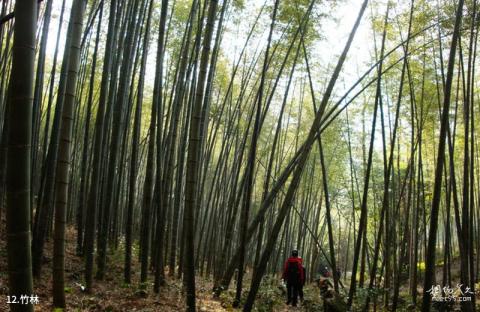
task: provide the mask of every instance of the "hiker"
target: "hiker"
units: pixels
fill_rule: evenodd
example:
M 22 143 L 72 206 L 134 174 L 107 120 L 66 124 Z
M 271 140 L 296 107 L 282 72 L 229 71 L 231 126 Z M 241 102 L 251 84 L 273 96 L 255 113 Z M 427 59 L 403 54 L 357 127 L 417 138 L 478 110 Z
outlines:
M 343 312 L 348 310 L 346 303 L 343 299 L 338 293 L 334 291 L 332 283 L 330 278 L 321 277 L 316 280 L 318 286 L 320 291 L 320 295 L 323 300 L 324 306 L 324 312 Z
M 299 291 L 304 282 L 305 278 L 302 261 L 302 258 L 298 257 L 298 250 L 293 250 L 291 253 L 291 257 L 289 257 L 285 263 L 283 275 L 283 279 L 286 283 L 287 287 L 287 305 L 292 304 L 292 306 L 296 306 L 299 293 Z
M 325 278 L 331 277 L 331 273 L 327 266 L 323 265 L 321 265 L 319 269 L 320 275 Z

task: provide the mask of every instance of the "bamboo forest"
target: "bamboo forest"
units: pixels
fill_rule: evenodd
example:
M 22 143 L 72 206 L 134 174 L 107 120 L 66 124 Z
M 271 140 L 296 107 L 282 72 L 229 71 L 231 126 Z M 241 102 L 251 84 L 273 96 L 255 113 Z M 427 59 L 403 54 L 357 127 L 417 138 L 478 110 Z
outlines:
M 327 312 L 410 311 L 480 311 L 480 101 L 477 50 L 480 27 L 480 3 L 475 0 L 1 0 L 0 5 L 0 311 L 106 311 L 191 311 L 323 311 Z

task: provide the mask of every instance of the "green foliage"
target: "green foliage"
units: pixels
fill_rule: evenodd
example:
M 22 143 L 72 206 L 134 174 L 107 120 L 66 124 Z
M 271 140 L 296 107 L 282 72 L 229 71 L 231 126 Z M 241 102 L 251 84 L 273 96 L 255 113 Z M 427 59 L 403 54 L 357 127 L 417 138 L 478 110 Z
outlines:
M 232 3 L 233 7 L 238 10 L 243 10 L 245 7 L 245 0 L 233 0 Z
M 424 272 L 425 270 L 425 266 L 426 268 L 425 262 L 418 262 L 417 264 L 417 268 L 420 272 Z
M 146 282 L 141 282 L 138 287 L 140 290 L 144 290 L 148 289 L 148 288 L 150 285 L 150 283 Z
M 370 302 L 374 301 L 377 298 L 381 299 L 381 297 L 385 294 L 385 290 L 382 288 L 373 287 L 372 289 L 366 288 L 358 288 L 356 294 L 356 299 L 353 306 L 357 309 L 359 309 L 363 308 L 366 302 L 367 297 L 371 298 L 370 299 Z
M 275 306 L 283 303 L 282 293 L 279 287 L 278 283 L 278 279 L 274 276 L 268 276 L 263 279 L 255 303 L 256 310 L 262 312 L 268 312 L 275 311 Z

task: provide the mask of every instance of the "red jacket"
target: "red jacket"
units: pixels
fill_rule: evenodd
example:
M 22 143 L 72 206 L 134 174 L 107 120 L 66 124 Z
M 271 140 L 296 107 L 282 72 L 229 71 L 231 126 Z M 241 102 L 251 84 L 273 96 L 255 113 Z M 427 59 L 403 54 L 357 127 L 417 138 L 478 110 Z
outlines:
M 285 263 L 282 278 L 285 280 L 289 279 L 288 278 L 288 269 L 289 263 L 296 263 L 298 267 L 298 271 L 300 272 L 300 281 L 302 285 L 304 282 L 305 277 L 304 275 L 303 264 L 302 266 L 303 261 L 302 258 L 298 257 L 289 257 Z

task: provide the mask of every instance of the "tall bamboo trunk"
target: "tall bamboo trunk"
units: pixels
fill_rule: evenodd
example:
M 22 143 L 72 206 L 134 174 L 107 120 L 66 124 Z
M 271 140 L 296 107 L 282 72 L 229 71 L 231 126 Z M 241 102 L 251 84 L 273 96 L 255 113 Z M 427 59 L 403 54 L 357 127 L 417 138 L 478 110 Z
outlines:
M 187 162 L 185 197 L 185 203 L 183 223 L 185 228 L 185 244 L 184 267 L 184 282 L 186 289 L 186 295 L 187 311 L 195 312 L 195 291 L 194 242 L 194 222 L 195 209 L 197 209 L 199 197 L 197 193 L 198 187 L 198 175 L 199 171 L 198 164 L 199 156 L 201 152 L 199 149 L 201 113 L 204 96 L 204 91 L 207 74 L 207 70 L 210 53 L 210 48 L 213 35 L 214 24 L 218 2 L 217 0 L 210 0 L 201 57 L 198 82 L 196 88 L 195 101 L 192 110 L 192 117 L 190 121 L 189 140 Z
M 65 93 L 65 101 L 63 107 L 62 118 L 60 130 L 60 141 L 58 155 L 55 197 L 55 222 L 54 245 L 53 268 L 53 303 L 55 307 L 65 308 L 65 282 L 64 278 L 65 256 L 65 237 L 66 211 L 68 200 L 69 173 L 70 167 L 70 149 L 72 138 L 72 130 L 74 118 L 75 95 L 75 91 L 79 68 L 80 52 L 80 45 L 82 36 L 83 20 L 86 5 L 86 1 L 82 0 L 76 0 L 72 8 L 73 25 L 72 38 L 69 48 L 69 56 L 67 83 Z
M 9 294 L 18 300 L 25 295 L 29 296 L 33 294 L 30 221 L 31 143 L 32 129 L 33 79 L 35 56 L 35 36 L 37 20 L 37 1 L 33 0 L 15 1 L 15 13 L 14 38 L 12 58 L 12 70 L 10 78 L 8 99 L 9 105 L 9 119 L 6 187 L 7 193 L 7 249 L 9 284 Z M 10 304 L 11 311 L 34 311 L 32 301 L 26 304 Z
M 424 289 L 427 290 L 431 288 L 433 284 L 435 264 L 436 244 L 438 221 L 438 216 L 440 205 L 442 177 L 443 175 L 443 167 L 445 159 L 445 141 L 447 134 L 447 130 L 449 127 L 449 115 L 451 92 L 456 51 L 459 36 L 464 0 L 459 0 L 456 12 L 456 17 L 449 58 L 444 93 L 444 100 L 441 118 L 440 132 L 437 155 L 437 160 L 435 172 L 434 187 L 432 202 L 429 233 L 424 285 Z M 423 296 L 422 312 L 430 312 L 430 307 L 431 297 L 429 293 L 425 292 Z

